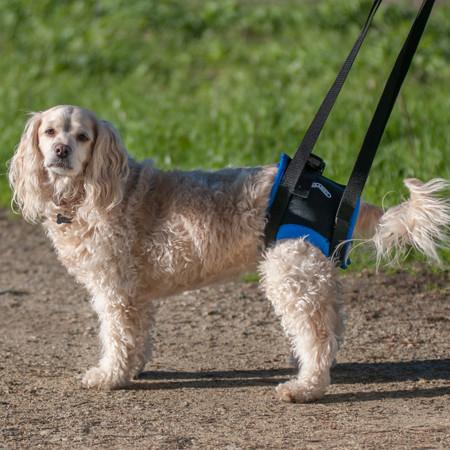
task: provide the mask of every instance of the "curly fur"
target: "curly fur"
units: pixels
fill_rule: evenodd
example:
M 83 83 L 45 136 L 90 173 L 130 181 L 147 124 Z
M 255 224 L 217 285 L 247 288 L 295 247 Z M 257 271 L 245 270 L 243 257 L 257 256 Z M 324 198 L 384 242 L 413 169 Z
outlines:
M 450 185 L 445 179 L 434 179 L 425 184 L 416 179 L 407 179 L 403 181 L 410 192 L 410 198 L 403 203 L 386 211 L 382 216 L 375 233 L 371 240 L 375 246 L 378 265 L 382 259 L 396 261 L 410 247 L 414 248 L 436 262 L 441 262 L 436 249 L 448 241 L 448 228 L 450 213 L 450 203 L 448 199 L 438 197 L 435 195 L 449 189 Z
M 303 239 L 282 241 L 268 249 L 264 249 L 264 229 L 269 195 L 276 172 L 275 166 L 215 171 L 162 172 L 149 161 L 138 163 L 128 157 L 118 134 L 111 125 L 96 118 L 91 112 L 72 106 L 58 106 L 49 110 L 31 115 L 10 165 L 10 183 L 14 193 L 13 200 L 28 221 L 42 221 L 61 261 L 67 269 L 92 294 L 92 304 L 99 318 L 102 356 L 98 365 L 87 372 L 82 383 L 87 388 L 115 389 L 124 386 L 141 370 L 151 354 L 150 329 L 154 319 L 153 300 L 212 283 L 224 281 L 259 267 L 264 291 L 279 316 L 301 366 L 298 377 L 276 388 L 280 398 L 287 401 L 310 401 L 321 397 L 330 383 L 329 370 L 336 353 L 342 329 L 340 289 L 333 263 Z M 359 233 L 371 236 L 381 257 L 408 244 L 435 258 L 436 240 L 445 238 L 442 230 L 449 224 L 449 211 L 436 196 L 444 182 L 434 180 L 424 185 L 410 181 L 411 200 L 383 214 L 379 208 L 363 204 L 357 226 Z M 63 161 L 55 155 L 58 144 L 68 145 L 70 155 Z M 57 213 L 71 218 L 71 223 L 56 224 Z

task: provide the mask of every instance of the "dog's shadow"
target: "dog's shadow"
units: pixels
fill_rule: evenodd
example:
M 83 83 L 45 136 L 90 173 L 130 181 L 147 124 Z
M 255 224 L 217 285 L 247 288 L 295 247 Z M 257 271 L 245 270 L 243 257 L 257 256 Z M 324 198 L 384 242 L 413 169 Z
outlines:
M 275 369 L 185 372 L 181 371 L 147 371 L 140 374 L 136 381 L 128 389 L 139 389 L 160 390 L 190 388 L 195 389 L 228 388 L 238 388 L 260 386 L 272 386 L 284 381 L 296 374 L 295 368 L 281 368 Z M 345 363 L 336 365 L 332 370 L 332 384 L 361 384 L 388 383 L 412 381 L 450 380 L 450 359 L 435 360 L 365 363 Z M 390 398 L 436 397 L 450 394 L 450 386 L 441 386 L 428 389 L 413 389 L 389 391 L 359 392 L 328 394 L 320 401 L 324 403 L 366 401 Z

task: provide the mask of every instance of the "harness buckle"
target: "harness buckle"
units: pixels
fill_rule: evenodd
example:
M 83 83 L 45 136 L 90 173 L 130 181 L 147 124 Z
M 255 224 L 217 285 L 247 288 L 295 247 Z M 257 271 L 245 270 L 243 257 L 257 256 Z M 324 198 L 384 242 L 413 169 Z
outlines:
M 322 175 L 326 165 L 324 160 L 318 156 L 311 153 L 306 164 L 308 166 L 314 171 L 320 173 L 318 174 Z
M 297 185 L 291 194 L 305 199 L 309 197 L 310 191 L 313 183 L 316 177 L 322 175 L 325 168 L 325 161 L 317 155 L 311 154 L 305 166 L 304 172 L 300 178 Z M 307 176 L 313 174 L 315 176 Z

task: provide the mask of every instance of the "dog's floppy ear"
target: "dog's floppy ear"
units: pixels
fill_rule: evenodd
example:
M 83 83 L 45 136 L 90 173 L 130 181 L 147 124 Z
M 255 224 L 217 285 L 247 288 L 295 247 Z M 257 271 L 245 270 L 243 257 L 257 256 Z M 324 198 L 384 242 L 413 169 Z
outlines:
M 118 133 L 110 123 L 102 120 L 96 120 L 96 126 L 97 132 L 91 158 L 87 166 L 85 176 L 85 190 L 86 196 L 84 205 L 87 209 L 91 207 L 104 210 L 109 210 L 121 202 L 123 197 L 124 185 L 124 181 L 127 177 L 129 172 L 128 160 L 128 156 Z
M 12 205 L 18 207 L 21 211 L 24 218 L 31 222 L 35 222 L 44 214 L 45 200 L 45 175 L 43 165 L 43 156 L 39 150 L 38 131 L 41 121 L 41 113 L 32 113 L 25 127 L 15 153 L 9 163 L 9 180 L 13 193 Z

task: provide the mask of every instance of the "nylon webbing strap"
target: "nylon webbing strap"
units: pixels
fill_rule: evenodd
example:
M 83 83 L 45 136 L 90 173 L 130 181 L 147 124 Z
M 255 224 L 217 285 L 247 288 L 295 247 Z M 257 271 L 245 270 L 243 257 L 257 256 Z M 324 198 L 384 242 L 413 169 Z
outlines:
M 424 0 L 417 16 L 414 22 L 387 81 L 373 117 L 366 134 L 358 157 L 341 200 L 336 217 L 336 223 L 331 246 L 332 251 L 346 238 L 348 227 L 358 199 L 362 192 L 384 131 L 400 89 L 405 78 L 434 4 L 434 0 Z M 337 259 L 340 260 L 340 255 L 336 254 Z
M 296 186 L 325 123 L 350 70 L 362 44 L 366 36 L 373 18 L 382 0 L 374 0 L 372 6 L 362 30 L 349 54 L 343 64 L 333 84 L 329 90 L 314 118 L 306 132 L 292 160 L 288 166 L 279 187 L 272 207 L 269 214 L 269 220 L 266 226 L 265 233 L 266 245 L 270 244 L 274 239 L 279 226 L 292 194 Z

